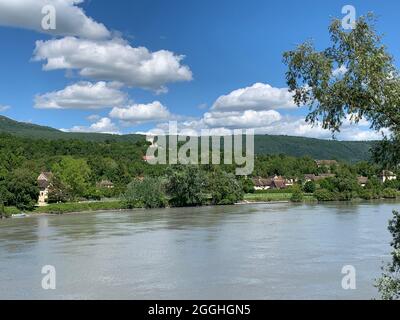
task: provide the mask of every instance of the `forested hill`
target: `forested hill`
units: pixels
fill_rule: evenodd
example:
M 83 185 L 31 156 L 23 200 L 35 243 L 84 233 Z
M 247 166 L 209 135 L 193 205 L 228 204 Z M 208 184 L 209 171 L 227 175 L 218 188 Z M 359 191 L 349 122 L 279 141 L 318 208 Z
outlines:
M 369 160 L 371 156 L 370 148 L 377 142 L 371 141 L 343 141 L 316 139 L 311 138 L 288 136 L 259 135 L 255 137 L 255 148 L 256 154 L 281 154 L 281 153 L 292 156 L 299 157 L 306 155 L 310 156 L 315 159 L 327 159 L 344 160 L 350 162 Z
M 20 122 L 13 120 L 4 116 L 0 116 L 0 133 L 6 133 L 22 137 L 38 139 L 46 139 L 55 140 L 62 139 L 66 140 L 75 139 L 87 141 L 100 142 L 109 140 L 116 141 L 122 141 L 124 142 L 131 141 L 135 142 L 144 138 L 143 136 L 134 134 L 124 135 L 119 135 L 95 133 L 74 133 L 64 132 L 50 127 L 33 124 L 30 123 Z
M 263 135 L 259 135 L 255 137 L 255 150 L 257 155 L 274 154 L 284 154 L 297 157 L 304 156 L 309 156 L 315 159 L 330 159 L 343 160 L 351 162 L 355 162 L 369 159 L 371 155 L 369 151 L 374 142 L 368 141 L 355 142 L 349 141 L 338 141 L 315 139 L 302 137 Z M 67 140 L 74 139 L 86 141 L 100 142 L 104 141 L 127 142 L 135 142 L 144 138 L 143 136 L 134 134 L 124 135 L 117 135 L 94 133 L 73 133 L 63 132 L 54 128 L 16 121 L 0 115 L 0 133 L 6 133 L 22 137 L 38 139 L 48 139 L 53 140 L 62 139 Z

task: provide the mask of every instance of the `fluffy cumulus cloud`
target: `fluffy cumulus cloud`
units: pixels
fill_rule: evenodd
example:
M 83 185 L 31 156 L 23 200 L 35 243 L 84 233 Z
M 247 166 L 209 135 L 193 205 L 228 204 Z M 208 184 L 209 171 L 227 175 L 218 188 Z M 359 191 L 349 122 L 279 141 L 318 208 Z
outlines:
M 209 112 L 205 113 L 203 117 L 203 121 L 206 126 L 210 128 L 222 127 L 231 128 L 254 128 L 271 124 L 281 119 L 281 114 L 273 110 L 261 111 L 247 110 L 243 112 L 231 111 L 233 112 Z
M 92 39 L 100 39 L 110 37 L 110 31 L 102 24 L 95 21 L 86 15 L 84 11 L 76 5 L 83 3 L 83 0 L 0 0 L 0 25 L 29 29 L 53 35 L 70 36 L 77 36 Z M 46 30 L 42 26 L 42 20 L 47 15 L 42 13 L 42 9 L 48 5 L 53 6 L 55 10 L 56 22 L 55 29 Z
M 212 107 L 212 110 L 225 111 L 223 110 L 232 111 L 236 111 L 252 109 L 253 110 L 261 110 L 284 109 L 296 108 L 292 95 L 286 88 L 277 88 L 273 87 L 268 84 L 256 83 L 252 86 L 235 90 L 226 95 L 220 96 L 215 102 Z
M 119 120 L 125 123 L 132 124 L 136 124 L 146 122 L 152 122 L 164 120 L 168 119 L 171 115 L 168 109 L 158 101 L 153 102 L 148 104 L 136 104 L 124 107 L 117 107 L 113 108 L 109 115 L 111 117 Z
M 37 41 L 34 53 L 34 60 L 39 61 L 46 61 L 43 67 L 45 71 L 62 69 L 71 70 L 77 70 L 82 77 L 102 80 L 117 81 L 131 87 L 138 87 L 162 92 L 166 90 L 165 85 L 168 83 L 182 81 L 190 81 L 192 78 L 192 73 L 189 67 L 181 64 L 181 62 L 184 56 L 175 54 L 171 51 L 163 50 L 151 52 L 145 47 L 132 47 L 124 39 L 116 38 L 109 40 L 95 40 L 81 39 L 74 37 L 66 37 L 61 39 L 55 39 L 47 41 Z
M 89 132 L 102 133 L 119 134 L 118 128 L 109 118 L 105 117 L 103 117 L 96 122 L 92 124 L 89 126 L 75 126 L 70 129 L 61 129 L 62 131 L 71 132 Z
M 98 109 L 122 105 L 127 99 L 126 94 L 119 90 L 119 85 L 117 84 L 100 81 L 96 83 L 86 82 L 81 82 L 68 86 L 62 90 L 48 93 L 41 95 L 37 95 L 35 98 L 35 107 L 43 109 Z
M 177 122 L 178 132 L 184 131 L 186 135 L 191 135 L 195 136 L 204 134 L 203 129 L 211 130 L 211 135 L 224 135 L 231 134 L 233 129 L 254 129 L 255 134 L 285 135 L 290 136 L 299 136 L 322 139 L 332 139 L 332 133 L 328 130 L 323 129 L 320 125 L 312 126 L 305 121 L 304 117 L 287 115 L 283 115 L 276 111 L 271 110 L 267 111 L 258 111 L 248 110 L 243 112 L 208 112 L 204 114 L 202 118 Z M 361 141 L 368 140 L 380 140 L 382 137 L 382 132 L 375 132 L 369 129 L 370 123 L 364 119 L 357 124 L 355 124 L 348 119 L 344 121 L 341 132 L 334 136 L 339 140 Z M 156 127 L 145 132 L 137 132 L 145 134 L 158 134 L 160 129 L 168 135 L 168 122 L 159 122 Z M 208 131 L 205 132 L 208 136 Z

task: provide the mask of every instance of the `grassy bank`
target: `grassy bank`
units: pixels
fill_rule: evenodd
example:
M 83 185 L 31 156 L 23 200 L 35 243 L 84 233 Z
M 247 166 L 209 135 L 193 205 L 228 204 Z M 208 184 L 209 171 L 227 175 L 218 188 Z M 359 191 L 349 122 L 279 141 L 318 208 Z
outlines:
M 120 201 L 107 201 L 105 202 L 96 202 L 74 203 L 67 203 L 51 204 L 47 206 L 43 207 L 39 207 L 34 210 L 33 213 L 42 213 L 59 214 L 77 212 L 91 211 L 106 210 L 117 210 L 126 208 L 124 204 Z
M 245 194 L 244 199 L 245 201 L 254 202 L 263 202 L 284 201 L 290 201 L 292 196 L 292 193 L 256 193 L 252 194 Z M 313 196 L 305 194 L 304 197 L 304 201 L 313 201 L 315 200 Z

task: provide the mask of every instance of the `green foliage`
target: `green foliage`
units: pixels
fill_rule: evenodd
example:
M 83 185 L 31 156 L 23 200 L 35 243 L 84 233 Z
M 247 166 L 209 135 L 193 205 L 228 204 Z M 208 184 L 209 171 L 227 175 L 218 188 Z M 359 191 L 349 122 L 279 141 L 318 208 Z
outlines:
M 388 228 L 393 238 L 391 245 L 393 249 L 392 254 L 391 252 L 392 259 L 391 263 L 384 267 L 382 276 L 376 281 L 376 285 L 381 295 L 383 300 L 400 300 L 400 212 L 393 211 L 394 216 L 389 222 L 389 226 Z
M 369 189 L 365 188 L 365 189 L 360 190 L 358 195 L 359 195 L 360 198 L 366 200 L 379 199 L 381 198 L 381 194 L 379 190 L 377 189 Z
M 67 187 L 58 177 L 54 176 L 51 179 L 49 187 L 48 199 L 48 203 L 63 203 L 72 200 L 72 198 L 69 193 L 69 191 Z
M 373 159 L 387 168 L 399 165 L 400 153 L 400 91 L 400 78 L 392 57 L 381 42 L 381 37 L 375 31 L 373 15 L 361 17 L 356 21 L 355 28 L 348 32 L 342 29 L 340 19 L 334 19 L 329 28 L 332 44 L 324 50 L 317 52 L 309 41 L 298 46 L 295 50 L 284 53 L 284 60 L 288 68 L 286 73 L 287 83 L 291 92 L 293 92 L 295 101 L 299 106 L 304 105 L 309 106 L 311 111 L 305 120 L 312 123 L 322 122 L 324 128 L 332 130 L 333 133 L 338 132 L 346 117 L 350 116 L 355 123 L 364 118 L 369 121 L 373 129 L 380 130 L 384 128 L 391 130 L 391 137 L 375 144 L 373 150 Z M 344 66 L 347 71 L 338 76 L 334 74 L 334 70 Z
M 24 210 L 32 210 L 37 202 L 39 193 L 39 189 L 36 185 L 36 176 L 32 174 L 31 170 L 25 169 L 15 169 L 11 174 L 7 183 L 8 197 L 5 203 L 9 206 L 15 206 L 19 209 Z
M 212 199 L 212 203 L 218 205 L 228 205 L 233 204 L 243 199 L 243 187 L 233 174 L 224 172 L 224 171 L 217 170 L 211 174 L 209 181 L 209 187 L 208 189 L 211 194 Z
M 302 202 L 304 198 L 304 197 L 303 193 L 299 187 L 297 188 L 296 188 L 292 194 L 291 199 L 292 202 Z
M 303 188 L 304 192 L 309 193 L 314 193 L 316 189 L 316 185 L 314 181 L 308 181 L 304 184 Z
M 383 198 L 389 199 L 393 199 L 397 197 L 397 190 L 395 189 L 389 188 L 385 188 L 382 193 Z
M 42 213 L 59 214 L 80 212 L 104 210 L 117 210 L 126 209 L 125 203 L 121 201 L 106 201 L 102 202 L 86 202 L 78 203 L 80 202 L 68 203 L 59 203 L 51 204 L 47 206 L 43 207 L 38 207 L 33 211 L 36 213 Z
M 326 189 L 318 189 L 320 190 L 316 190 L 313 195 L 317 200 L 322 202 L 323 201 L 335 201 L 336 199 L 336 197 L 334 193 Z
M 246 178 L 248 179 L 244 179 L 241 181 L 243 188 L 243 192 L 246 193 L 253 193 L 255 192 L 253 180 L 250 178 Z
M 122 199 L 128 208 L 144 207 L 147 208 L 158 208 L 165 207 L 167 201 L 164 192 L 163 184 L 160 178 L 146 177 L 142 180 L 136 179 L 131 182 L 127 187 L 126 192 L 122 195 Z
M 170 205 L 180 207 L 191 206 L 196 206 L 203 205 L 206 200 L 206 191 L 207 181 L 205 173 L 197 166 L 191 165 L 178 165 L 176 166 L 168 167 L 167 174 L 166 193 L 170 196 Z
M 68 193 L 75 199 L 78 197 L 83 197 L 88 190 L 89 183 L 89 177 L 91 172 L 86 160 L 82 159 L 76 159 L 70 156 L 66 156 L 61 158 L 60 162 L 53 165 L 52 170 L 53 174 L 65 187 Z

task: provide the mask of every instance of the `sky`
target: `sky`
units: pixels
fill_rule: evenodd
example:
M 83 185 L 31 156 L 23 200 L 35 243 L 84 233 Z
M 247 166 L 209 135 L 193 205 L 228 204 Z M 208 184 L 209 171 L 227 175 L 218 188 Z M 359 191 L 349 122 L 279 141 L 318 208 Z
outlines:
M 257 134 L 280 134 L 330 139 L 331 133 L 319 127 L 312 127 L 303 121 L 309 109 L 295 106 L 285 84 L 285 66 L 282 62 L 282 53 L 311 38 L 320 50 L 329 45 L 328 25 L 333 17 L 343 18 L 342 9 L 344 5 L 354 5 L 357 17 L 373 11 L 378 17 L 377 30 L 384 35 L 383 40 L 398 65 L 399 56 L 400 2 L 368 0 L 346 2 L 333 0 L 327 1 L 204 0 L 0 0 L 0 114 L 16 120 L 45 125 L 66 131 L 83 132 L 103 132 L 120 134 L 153 132 L 157 129 L 165 129 L 170 121 L 177 121 L 179 128 L 197 134 L 202 129 L 211 129 L 223 133 L 227 130 L 253 128 Z M 368 123 L 363 121 L 357 125 L 346 124 L 336 138 L 340 140 L 367 140 L 380 138 L 380 134 L 369 130 Z M 55 26 L 49 19 L 43 29 L 42 20 L 51 16 L 51 11 L 41 11 L 49 4 L 55 9 Z

